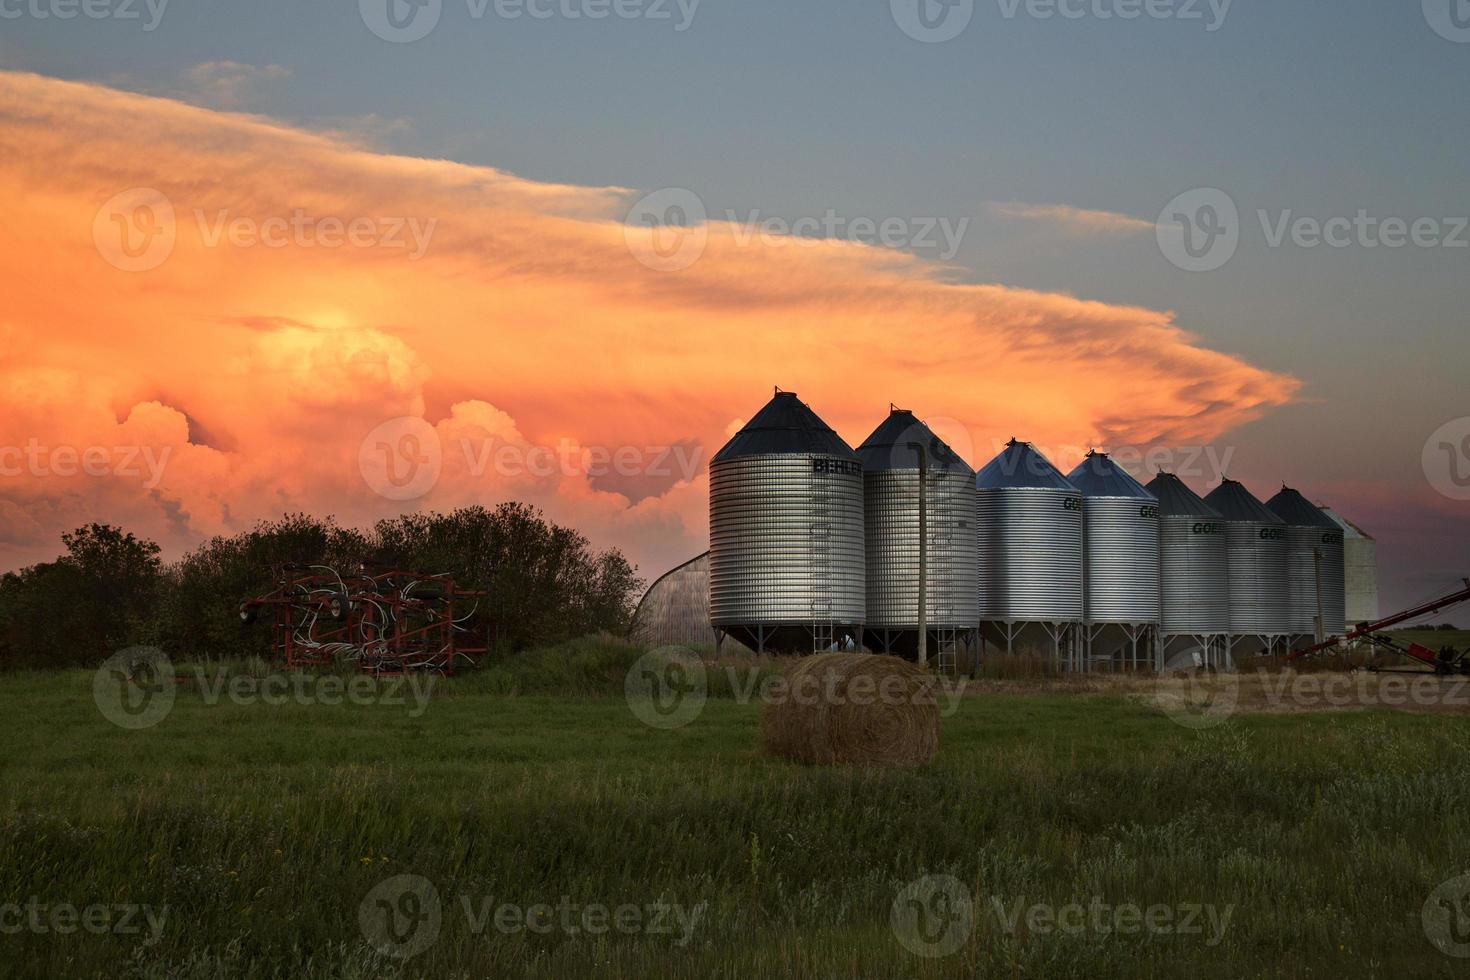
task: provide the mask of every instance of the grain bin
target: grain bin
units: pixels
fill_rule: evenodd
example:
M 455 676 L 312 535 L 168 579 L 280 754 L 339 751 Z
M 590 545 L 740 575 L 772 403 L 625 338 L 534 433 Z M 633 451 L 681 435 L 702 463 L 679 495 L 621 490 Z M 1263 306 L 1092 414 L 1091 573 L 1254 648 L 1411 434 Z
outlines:
M 710 621 L 709 604 L 709 553 L 705 552 L 669 570 L 654 581 L 635 608 L 629 632 L 631 637 L 638 642 L 652 647 L 679 646 L 697 649 L 715 646 L 717 638 Z
M 1227 535 L 1222 515 L 1173 474 L 1161 473 L 1146 487 L 1159 500 L 1160 520 L 1161 637 L 1166 667 L 1179 655 L 1187 655 L 1188 666 L 1226 666 L 1224 638 L 1230 633 Z
M 1288 603 L 1288 553 L 1285 524 L 1238 481 L 1226 480 L 1204 499 L 1221 514 L 1226 530 L 1230 592 L 1230 628 L 1232 650 L 1248 650 L 1255 647 L 1269 651 L 1276 646 L 1277 641 L 1291 633 Z
M 795 394 L 780 391 L 713 457 L 710 467 L 710 616 L 715 629 L 760 652 L 813 652 L 834 648 L 854 648 L 860 643 L 865 609 L 865 549 L 862 465 L 856 453 Z
M 1084 612 L 1082 494 L 1031 444 L 1013 440 L 976 475 L 980 618 L 988 636 L 998 635 L 1008 652 L 1013 652 L 1023 626 L 1036 623 L 1048 638 L 1053 654 L 1066 657 L 1071 666 L 1080 666 L 1078 641 Z
M 1289 610 L 1292 632 L 1302 637 L 1316 637 L 1319 606 L 1325 635 L 1341 635 L 1345 632 L 1344 569 L 1344 542 L 1342 530 L 1334 521 L 1294 489 L 1283 486 L 1279 493 L 1266 502 L 1266 506 L 1287 524 L 1289 576 L 1288 588 Z
M 1338 525 L 1344 536 L 1345 574 L 1345 623 L 1353 625 L 1376 621 L 1381 617 L 1378 593 L 1376 551 L 1376 539 L 1357 524 L 1338 513 L 1332 508 L 1319 501 L 1317 507 Z
M 979 620 L 978 583 L 978 543 L 975 532 L 976 493 L 973 469 L 909 411 L 895 408 L 857 450 L 863 466 L 867 580 L 866 643 L 871 650 L 913 658 L 917 651 L 920 574 L 920 452 L 928 472 L 924 482 L 926 541 L 925 623 L 927 654 L 952 665 L 958 647 L 968 641 Z
M 1092 452 L 1066 477 L 1083 494 L 1085 620 L 1090 623 L 1156 623 L 1160 617 L 1158 517 L 1158 499 L 1104 453 Z

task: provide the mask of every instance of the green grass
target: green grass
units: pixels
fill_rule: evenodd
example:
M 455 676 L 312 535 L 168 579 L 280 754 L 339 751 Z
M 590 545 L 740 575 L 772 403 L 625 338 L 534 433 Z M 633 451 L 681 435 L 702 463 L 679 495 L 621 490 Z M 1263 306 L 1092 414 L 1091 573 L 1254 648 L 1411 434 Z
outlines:
M 1428 630 L 1407 629 L 1390 631 L 1389 635 L 1399 642 L 1406 644 L 1412 642 L 1418 643 L 1436 651 L 1447 645 L 1462 651 L 1470 649 L 1470 630 Z
M 622 698 L 623 677 L 637 650 L 587 641 L 441 684 L 428 706 L 207 703 L 188 685 L 157 728 L 131 733 L 109 724 L 94 706 L 90 673 L 0 675 L 0 902 L 140 903 L 169 909 L 161 936 L 0 934 L 0 974 L 67 977 L 778 976 L 1402 977 L 1463 975 L 1466 963 L 1435 951 L 1420 926 L 1423 903 L 1438 883 L 1470 870 L 1470 728 L 1463 717 L 1373 711 L 1239 717 L 1198 733 L 1123 695 L 976 694 L 944 721 L 939 761 L 917 773 L 807 769 L 763 758 L 755 751 L 758 706 L 715 696 L 693 724 L 667 732 L 640 724 Z M 475 934 L 459 901 L 555 905 L 565 896 L 577 906 L 670 903 L 706 909 L 686 945 L 667 935 Z M 1011 933 L 1002 928 L 991 898 L 1003 906 L 1091 902 L 1232 907 L 1228 929 L 1216 946 L 1199 936 Z M 361 936 L 358 906 L 379 881 L 403 873 L 432 880 L 445 911 L 438 942 L 405 964 L 376 953 Z M 900 888 L 926 874 L 953 874 L 976 895 L 976 919 L 963 949 L 945 958 L 916 958 L 897 941 L 889 917 Z

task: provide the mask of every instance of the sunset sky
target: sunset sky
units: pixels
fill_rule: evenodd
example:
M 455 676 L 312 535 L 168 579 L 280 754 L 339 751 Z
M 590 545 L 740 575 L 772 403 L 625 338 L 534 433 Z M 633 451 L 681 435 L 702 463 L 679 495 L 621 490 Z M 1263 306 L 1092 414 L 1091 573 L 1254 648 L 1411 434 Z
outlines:
M 896 402 L 925 418 L 977 466 L 1012 435 L 1040 444 L 1065 471 L 1092 445 L 1165 463 L 1203 494 L 1227 471 L 1266 499 L 1286 481 L 1378 537 L 1384 611 L 1447 589 L 1470 570 L 1469 230 L 1470 45 L 1426 3 L 1192 4 L 1202 17 L 1100 17 L 1128 0 L 1089 0 L 1053 17 L 1009 0 L 981 1 L 954 38 L 928 42 L 905 2 L 629 1 L 603 19 L 611 0 L 483 4 L 470 0 L 129 4 L 140 16 L 58 18 L 56 0 L 0 0 L 0 569 L 54 557 L 62 531 L 96 519 L 154 537 L 172 558 L 203 538 L 297 509 L 360 524 L 404 510 L 525 499 L 635 559 L 648 579 L 707 547 L 707 457 L 780 386 L 797 392 L 855 446 Z M 1191 272 L 1176 213 L 1203 218 L 1198 189 L 1216 189 L 1238 210 L 1236 250 Z M 1291 230 L 1300 218 L 1339 219 L 1340 247 Z M 692 229 L 648 228 L 645 219 L 702 212 Z M 1387 220 L 1420 230 L 1396 248 Z

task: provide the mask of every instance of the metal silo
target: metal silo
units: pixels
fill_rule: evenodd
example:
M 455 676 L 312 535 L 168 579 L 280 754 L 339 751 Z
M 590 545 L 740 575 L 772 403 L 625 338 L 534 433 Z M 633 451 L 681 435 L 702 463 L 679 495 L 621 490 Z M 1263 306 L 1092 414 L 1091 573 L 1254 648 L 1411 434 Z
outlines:
M 1227 535 L 1222 515 L 1174 475 L 1161 473 L 1146 487 L 1159 500 L 1161 588 L 1161 644 L 1166 667 L 1173 656 L 1199 652 L 1196 665 L 1228 667 L 1227 651 L 1230 628 L 1230 608 Z
M 1345 578 L 1343 533 L 1338 524 L 1295 490 L 1283 486 L 1282 490 L 1265 505 L 1286 523 L 1289 555 L 1289 600 L 1292 632 L 1303 637 L 1316 637 L 1317 619 L 1320 610 L 1324 635 L 1342 635 L 1345 631 Z
M 973 469 L 908 410 L 894 409 L 857 450 L 864 470 L 867 571 L 866 640 L 869 649 L 914 658 L 918 647 L 920 576 L 920 471 L 924 467 L 925 604 L 926 655 L 935 657 L 941 669 L 953 668 L 958 647 L 972 639 L 979 617 L 978 590 L 978 544 L 974 526 L 976 493 Z
M 1344 536 L 1345 572 L 1345 623 L 1355 624 L 1373 622 L 1380 618 L 1377 578 L 1376 541 L 1372 535 L 1319 500 L 1317 507 L 1338 525 Z
M 1230 591 L 1230 626 L 1232 650 L 1246 648 L 1252 640 L 1259 641 L 1260 648 L 1268 652 L 1292 633 L 1288 605 L 1288 552 L 1285 524 L 1238 481 L 1226 480 L 1204 499 L 1221 513 L 1226 529 Z
M 714 646 L 717 638 L 711 625 L 709 611 L 709 553 L 706 552 L 677 566 L 656 579 L 641 599 L 634 612 L 629 631 L 630 636 L 639 642 L 652 646 L 681 646 L 697 648 Z
M 1093 451 L 1066 477 L 1083 494 L 1085 620 L 1089 662 L 1136 668 L 1143 665 L 1157 665 L 1157 627 L 1160 617 L 1159 549 L 1159 511 L 1157 498 L 1105 454 Z
M 865 560 L 862 464 L 854 451 L 795 394 L 778 390 L 774 398 L 712 458 L 710 469 L 710 617 L 715 629 L 760 652 L 814 652 L 834 648 L 855 648 L 860 644 L 865 610 Z
M 976 475 L 980 618 L 1011 652 L 1028 625 L 1035 624 L 1049 639 L 1053 652 L 1071 666 L 1080 667 L 1080 625 L 1084 615 L 1082 494 L 1032 445 L 1014 440 Z

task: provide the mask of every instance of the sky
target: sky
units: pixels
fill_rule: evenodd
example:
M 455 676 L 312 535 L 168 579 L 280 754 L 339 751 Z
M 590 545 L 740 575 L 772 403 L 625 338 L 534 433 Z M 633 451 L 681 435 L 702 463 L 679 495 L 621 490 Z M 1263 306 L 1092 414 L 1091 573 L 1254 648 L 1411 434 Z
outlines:
M 287 510 L 331 513 L 354 525 L 402 511 L 524 499 L 631 556 L 648 579 L 707 547 L 707 458 L 779 387 L 796 391 L 854 445 L 896 404 L 915 410 L 978 466 L 1012 435 L 1038 443 L 1065 471 L 1091 446 L 1114 450 L 1140 474 L 1172 468 L 1203 494 L 1227 474 L 1266 498 L 1288 482 L 1377 536 L 1385 611 L 1445 590 L 1470 571 L 1470 406 L 1466 391 L 1470 14 L 1460 0 L 1270 4 L 1240 0 L 807 0 L 335 0 L 323 3 L 0 0 L 0 568 L 52 558 L 64 529 L 103 519 L 158 539 L 168 555 Z

